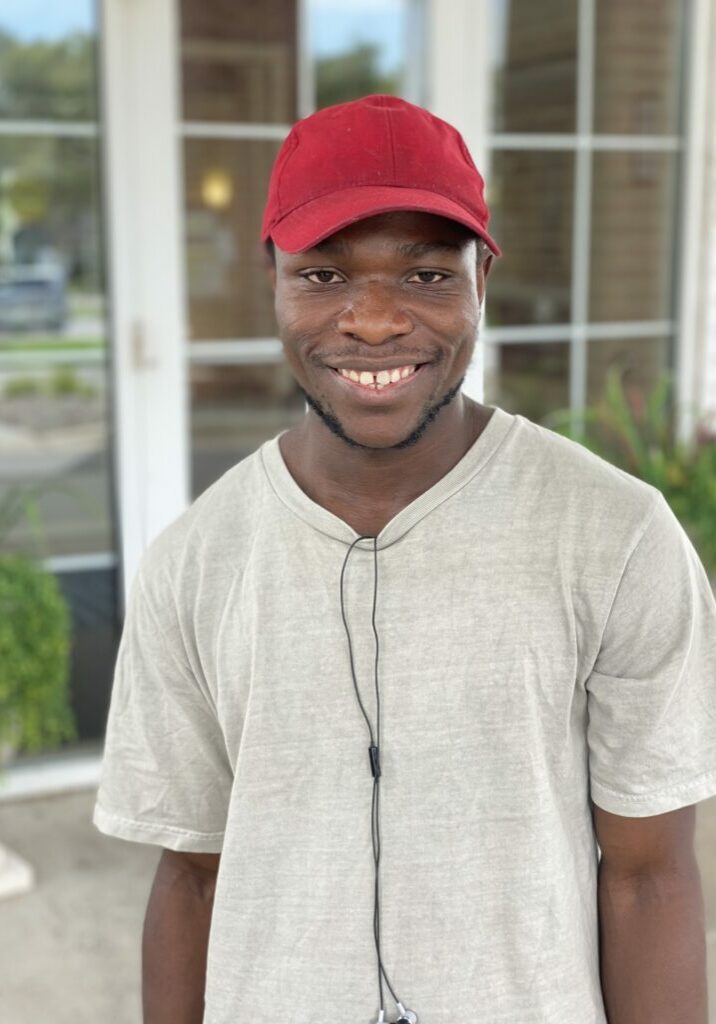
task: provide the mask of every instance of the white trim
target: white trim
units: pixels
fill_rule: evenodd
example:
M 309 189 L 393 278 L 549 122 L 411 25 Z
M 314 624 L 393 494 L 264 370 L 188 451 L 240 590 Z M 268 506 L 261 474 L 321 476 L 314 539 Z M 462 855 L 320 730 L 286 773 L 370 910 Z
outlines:
M 709 34 L 709 55 L 707 62 L 709 80 L 705 90 L 706 98 L 706 119 L 705 167 L 706 179 L 703 190 L 703 215 L 697 218 L 703 225 L 701 264 L 699 268 L 699 306 L 702 312 L 697 328 L 698 346 L 697 365 L 703 366 L 700 400 L 702 414 L 707 414 L 712 430 L 716 427 L 716 347 L 716 59 L 716 18 L 712 14 Z
M 592 151 L 581 145 L 575 150 L 573 209 L 571 296 L 571 319 L 573 323 L 569 365 L 569 405 L 577 417 L 577 423 L 586 404 L 588 368 L 586 327 L 589 309 L 592 178 Z M 595 0 L 579 0 L 578 11 L 576 121 L 577 140 L 590 139 L 593 125 Z
M 177 126 L 178 133 L 185 138 L 206 138 L 248 140 L 282 140 L 289 134 L 290 126 L 280 124 L 250 123 L 196 122 L 183 122 Z
M 430 110 L 456 127 L 462 134 L 477 166 L 488 182 L 486 163 L 488 154 L 487 137 L 489 114 L 487 105 L 490 69 L 488 47 L 489 0 L 451 0 L 449 17 L 446 13 L 444 0 L 427 0 L 426 18 L 427 36 L 430 43 L 427 65 L 427 97 Z
M 635 151 L 679 151 L 682 147 L 683 143 L 680 137 L 667 135 L 661 136 L 650 136 L 593 134 L 579 131 L 573 134 L 505 133 L 492 133 L 487 136 L 487 143 L 492 149 L 513 150 L 558 150 Z M 583 78 L 580 62 L 579 80 Z
M 0 136 L 46 136 L 69 137 L 85 137 L 92 138 L 99 134 L 98 124 L 91 122 L 79 122 L 16 120 L 0 120 Z
M 189 361 L 194 365 L 230 365 L 245 364 L 250 365 L 281 362 L 283 358 L 283 347 L 280 339 L 270 338 L 244 338 L 246 339 L 212 340 L 188 343 Z
M 116 0 L 101 0 L 102 25 L 100 33 L 105 155 L 106 236 L 108 240 L 113 348 L 114 424 L 117 447 L 115 466 L 123 567 L 123 590 L 125 597 L 145 547 L 189 504 L 188 411 L 187 367 L 183 349 L 186 332 L 182 224 L 181 141 L 177 133 L 179 96 L 177 6 L 167 0 L 145 0 L 141 3 L 121 3 Z
M 297 20 L 297 112 L 299 120 L 314 112 L 316 92 L 315 69 L 309 28 L 308 5 L 308 0 L 298 0 L 296 12 Z
M 709 108 L 709 52 L 716 23 L 711 12 L 709 0 L 694 0 L 688 8 L 689 59 L 685 71 L 685 95 L 682 101 L 685 118 L 685 154 L 682 167 L 681 242 L 681 262 L 677 304 L 677 318 L 679 325 L 675 375 L 677 401 L 676 418 L 676 434 L 681 443 L 688 444 L 693 435 L 696 420 L 704 398 L 702 390 L 707 368 L 707 348 L 703 349 L 703 359 L 697 359 L 699 336 L 699 322 L 704 323 L 703 308 L 708 301 L 708 289 L 700 274 L 703 263 L 703 223 L 705 172 L 708 163 L 706 127 Z
M 405 52 L 407 56 L 404 65 L 404 73 L 402 85 L 402 94 L 406 100 L 420 106 L 425 106 L 428 96 L 427 70 L 428 66 L 428 43 L 427 22 L 428 14 L 425 0 L 406 0 Z
M 673 333 L 676 325 L 673 321 L 641 321 L 582 324 L 570 323 L 565 324 L 492 327 L 486 327 L 483 332 L 486 343 L 495 345 L 515 343 L 537 343 L 570 340 L 577 328 L 588 341 L 597 342 L 601 340 L 646 338 L 667 336 Z
M 34 763 L 10 765 L 0 775 L 0 802 L 9 801 L 58 793 L 65 793 L 75 790 L 94 789 L 98 788 L 102 759 L 101 754 L 83 755 L 76 752 L 68 756 L 49 757 Z
M 489 53 L 489 0 L 451 0 L 449 14 L 446 13 L 444 0 L 426 0 L 425 24 L 429 50 L 426 55 L 427 76 L 427 106 L 431 111 L 457 128 L 461 133 L 475 162 L 487 184 L 486 195 L 489 204 L 489 149 L 487 143 L 490 66 Z M 484 365 L 485 347 L 479 334 L 474 356 L 467 372 L 463 390 L 467 396 L 481 403 L 484 399 Z
M 56 574 L 111 569 L 115 568 L 119 563 L 119 557 L 113 552 L 97 552 L 95 553 L 54 556 L 43 560 L 42 564 L 49 571 Z

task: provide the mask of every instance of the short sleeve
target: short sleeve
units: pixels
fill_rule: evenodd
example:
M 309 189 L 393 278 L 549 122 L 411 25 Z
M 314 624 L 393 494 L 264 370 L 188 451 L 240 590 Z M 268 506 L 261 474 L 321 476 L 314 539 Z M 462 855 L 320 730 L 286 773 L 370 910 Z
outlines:
M 159 569 L 143 575 L 143 562 L 130 588 L 123 631 L 118 650 L 108 716 L 100 780 L 92 821 L 101 832 L 123 839 L 164 846 L 179 851 L 220 852 L 233 779 L 223 734 L 205 681 L 191 667 L 182 638 L 173 595 Z
M 689 538 L 660 491 L 647 522 L 626 563 L 610 608 L 594 667 L 586 683 L 588 715 L 587 735 L 591 797 L 594 803 L 611 813 L 637 817 L 659 814 L 698 802 L 716 794 L 716 602 L 706 572 Z

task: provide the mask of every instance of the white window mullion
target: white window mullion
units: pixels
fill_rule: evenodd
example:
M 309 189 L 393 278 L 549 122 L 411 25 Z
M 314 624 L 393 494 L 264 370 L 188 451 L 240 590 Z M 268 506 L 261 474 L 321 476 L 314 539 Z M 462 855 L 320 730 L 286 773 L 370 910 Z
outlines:
M 677 436 L 685 444 L 693 437 L 695 421 L 700 412 L 711 403 L 716 410 L 716 387 L 710 397 L 705 390 L 709 367 L 708 304 L 716 289 L 709 277 L 708 247 L 716 253 L 716 220 L 708 217 L 709 207 L 704 205 L 705 172 L 713 166 L 713 154 L 716 150 L 716 119 L 711 98 L 716 81 L 713 64 L 716 47 L 716 19 L 709 0 L 693 0 L 687 12 L 688 53 L 682 107 L 685 113 L 685 156 L 682 166 L 680 216 L 681 229 L 680 248 L 680 267 L 676 317 L 678 325 L 675 373 Z M 712 187 L 716 193 L 716 176 L 711 169 Z M 711 351 L 716 353 L 716 345 L 711 337 Z
M 581 427 L 581 412 L 586 405 L 588 365 L 587 352 L 588 337 L 587 332 L 589 301 L 592 170 L 592 153 L 590 148 L 579 146 L 575 154 L 574 194 L 572 248 L 571 314 L 573 328 L 570 357 L 569 403 L 574 415 L 574 424 Z M 594 0 L 579 0 L 578 16 L 576 107 L 576 130 L 579 137 L 591 136 L 593 116 L 595 21 Z
M 181 141 L 177 136 L 179 104 L 176 5 L 168 0 L 143 0 L 142 4 L 101 0 L 101 58 L 105 183 L 113 373 L 116 489 L 125 599 L 142 553 L 155 536 L 187 506 L 189 500 L 185 304 L 182 253 Z
M 488 107 L 490 66 L 488 49 L 489 0 L 451 0 L 447 16 L 444 0 L 426 0 L 425 22 L 429 49 L 427 55 L 427 106 L 434 113 L 456 127 L 462 134 L 477 166 L 485 178 L 489 204 L 489 151 L 487 144 L 489 117 Z M 484 401 L 484 344 L 478 339 L 474 357 L 467 372 L 463 389 L 466 395 L 479 402 Z

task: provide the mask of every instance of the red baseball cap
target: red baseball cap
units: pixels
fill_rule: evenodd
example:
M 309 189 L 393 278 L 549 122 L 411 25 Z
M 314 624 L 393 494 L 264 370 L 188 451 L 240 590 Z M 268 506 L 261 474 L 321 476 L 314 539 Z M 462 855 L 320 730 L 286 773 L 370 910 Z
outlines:
M 279 151 L 272 170 L 262 228 L 262 241 L 272 239 L 281 250 L 293 253 L 305 251 L 351 223 L 379 213 L 412 210 L 436 214 L 462 223 L 483 239 L 496 256 L 502 252 L 486 230 L 490 215 L 484 199 L 484 182 L 471 157 L 461 134 L 451 125 L 421 107 L 390 95 L 372 95 L 350 102 L 327 107 L 295 123 Z

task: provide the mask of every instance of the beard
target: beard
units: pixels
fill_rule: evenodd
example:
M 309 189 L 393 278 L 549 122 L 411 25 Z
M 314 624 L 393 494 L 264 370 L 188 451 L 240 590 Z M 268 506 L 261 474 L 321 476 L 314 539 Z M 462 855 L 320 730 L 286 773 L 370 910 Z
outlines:
M 465 379 L 464 376 L 437 402 L 424 411 L 416 427 L 407 437 L 395 444 L 379 450 L 400 450 L 413 446 L 421 439 L 430 423 L 434 421 L 441 410 L 450 404 L 460 392 Z M 297 384 L 298 389 L 308 405 L 320 418 L 332 433 L 351 448 L 361 448 L 367 450 L 376 450 L 370 446 L 356 441 L 347 434 L 339 420 L 301 387 Z

